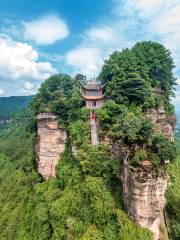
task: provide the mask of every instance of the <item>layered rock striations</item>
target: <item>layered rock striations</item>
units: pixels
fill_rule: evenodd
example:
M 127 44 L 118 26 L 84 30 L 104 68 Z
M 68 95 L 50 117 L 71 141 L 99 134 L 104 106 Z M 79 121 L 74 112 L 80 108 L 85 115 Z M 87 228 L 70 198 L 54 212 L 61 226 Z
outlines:
M 58 123 L 58 121 L 55 115 L 47 113 L 42 113 L 37 116 L 38 138 L 38 140 L 36 146 L 36 152 L 38 168 L 38 172 L 46 179 L 51 176 L 55 176 L 57 174 L 56 173 L 55 169 L 61 154 L 64 152 L 67 135 L 65 131 L 59 128 Z
M 121 140 L 117 140 L 112 146 L 114 154 L 120 159 L 123 159 L 121 177 L 123 188 L 123 195 L 126 208 L 128 213 L 131 218 L 141 226 L 149 229 L 153 234 L 154 240 L 159 240 L 164 239 L 161 235 L 165 234 L 167 238 L 167 231 L 164 233 L 160 230 L 166 229 L 166 222 L 164 210 L 166 201 L 165 198 L 165 194 L 167 187 L 168 177 L 166 173 L 165 173 L 158 177 L 155 169 L 149 161 L 144 161 L 144 164 L 140 168 L 135 168 L 128 164 L 128 160 L 130 155 L 130 150 L 123 147 L 123 144 Z M 167 116 L 163 108 L 158 109 L 151 109 L 147 111 L 146 116 L 150 118 L 153 122 L 157 131 L 163 134 L 171 141 L 173 141 L 173 133 L 174 133 L 176 117 L 174 116 Z
M 142 169 L 138 172 L 132 171 L 128 165 L 124 165 L 121 177 L 122 177 L 123 187 L 124 200 L 129 216 L 136 222 L 141 226 L 149 229 L 153 234 L 155 240 L 159 240 L 161 235 L 161 227 L 165 227 L 164 211 L 165 203 L 165 192 L 167 188 L 167 176 L 161 177 L 153 177 L 152 174 L 151 169 Z
M 164 134 L 170 141 L 174 141 L 173 134 L 174 136 L 175 125 L 176 121 L 176 117 L 175 115 L 169 116 L 167 116 L 163 107 L 157 109 L 153 108 L 149 109 L 146 113 L 146 116 L 151 119 L 154 124 L 155 124 L 156 130 L 160 133 Z

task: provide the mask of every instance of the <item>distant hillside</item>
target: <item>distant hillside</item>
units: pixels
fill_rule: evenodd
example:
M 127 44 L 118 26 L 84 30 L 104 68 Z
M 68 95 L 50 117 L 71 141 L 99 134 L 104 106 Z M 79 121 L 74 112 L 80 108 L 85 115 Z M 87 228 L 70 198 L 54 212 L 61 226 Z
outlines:
M 33 97 L 34 96 L 14 96 L 10 97 L 0 97 L 0 121 L 7 120 L 9 120 L 13 113 L 14 113 L 26 107 Z
M 180 114 L 176 114 L 176 122 L 177 120 L 176 125 L 176 130 L 175 135 L 179 140 L 180 138 Z

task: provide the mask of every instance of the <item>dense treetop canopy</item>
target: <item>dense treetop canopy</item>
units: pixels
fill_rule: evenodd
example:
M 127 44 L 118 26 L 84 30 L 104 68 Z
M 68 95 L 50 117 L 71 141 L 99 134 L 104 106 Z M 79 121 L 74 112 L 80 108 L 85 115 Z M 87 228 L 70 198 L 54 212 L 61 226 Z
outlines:
M 99 76 L 100 80 L 107 83 L 106 94 L 107 96 L 111 96 L 117 103 L 121 103 L 128 104 L 134 103 L 138 105 L 142 105 L 146 109 L 150 107 L 157 107 L 162 105 L 166 106 L 168 111 L 169 102 L 171 97 L 174 96 L 174 89 L 176 82 L 173 73 L 174 64 L 170 52 L 161 44 L 149 41 L 150 42 L 145 42 L 137 43 L 133 48 L 129 49 L 125 49 L 120 52 L 114 52 L 105 63 L 103 67 Z

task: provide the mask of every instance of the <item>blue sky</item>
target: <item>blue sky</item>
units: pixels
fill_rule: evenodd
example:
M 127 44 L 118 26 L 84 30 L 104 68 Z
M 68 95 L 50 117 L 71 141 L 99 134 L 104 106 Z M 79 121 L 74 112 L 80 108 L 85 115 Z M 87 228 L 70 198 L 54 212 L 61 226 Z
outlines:
M 21 95 L 25 95 L 34 94 L 42 82 L 50 75 L 60 72 L 67 73 L 73 75 L 80 73 L 86 74 L 88 78 L 98 75 L 100 69 L 104 61 L 112 51 L 119 50 L 126 47 L 130 47 L 138 41 L 147 40 L 153 40 L 162 43 L 171 50 L 174 58 L 176 67 L 175 72 L 179 85 L 180 67 L 180 51 L 179 47 L 180 37 L 180 4 L 179 0 L 80 0 L 33 0 L 29 1 L 15 0 L 0 0 L 0 92 L 0 96 Z M 180 104 L 180 87 L 177 86 L 176 98 L 174 101 L 176 105 Z

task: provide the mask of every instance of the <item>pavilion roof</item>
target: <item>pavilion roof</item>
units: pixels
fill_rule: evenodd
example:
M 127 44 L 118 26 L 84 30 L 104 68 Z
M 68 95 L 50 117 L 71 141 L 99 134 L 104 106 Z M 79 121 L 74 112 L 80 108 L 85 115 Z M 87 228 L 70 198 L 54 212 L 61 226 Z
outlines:
M 83 85 L 83 89 L 84 88 L 88 90 L 98 90 L 103 88 L 104 87 L 101 83 L 100 81 L 88 81 L 87 83 Z

